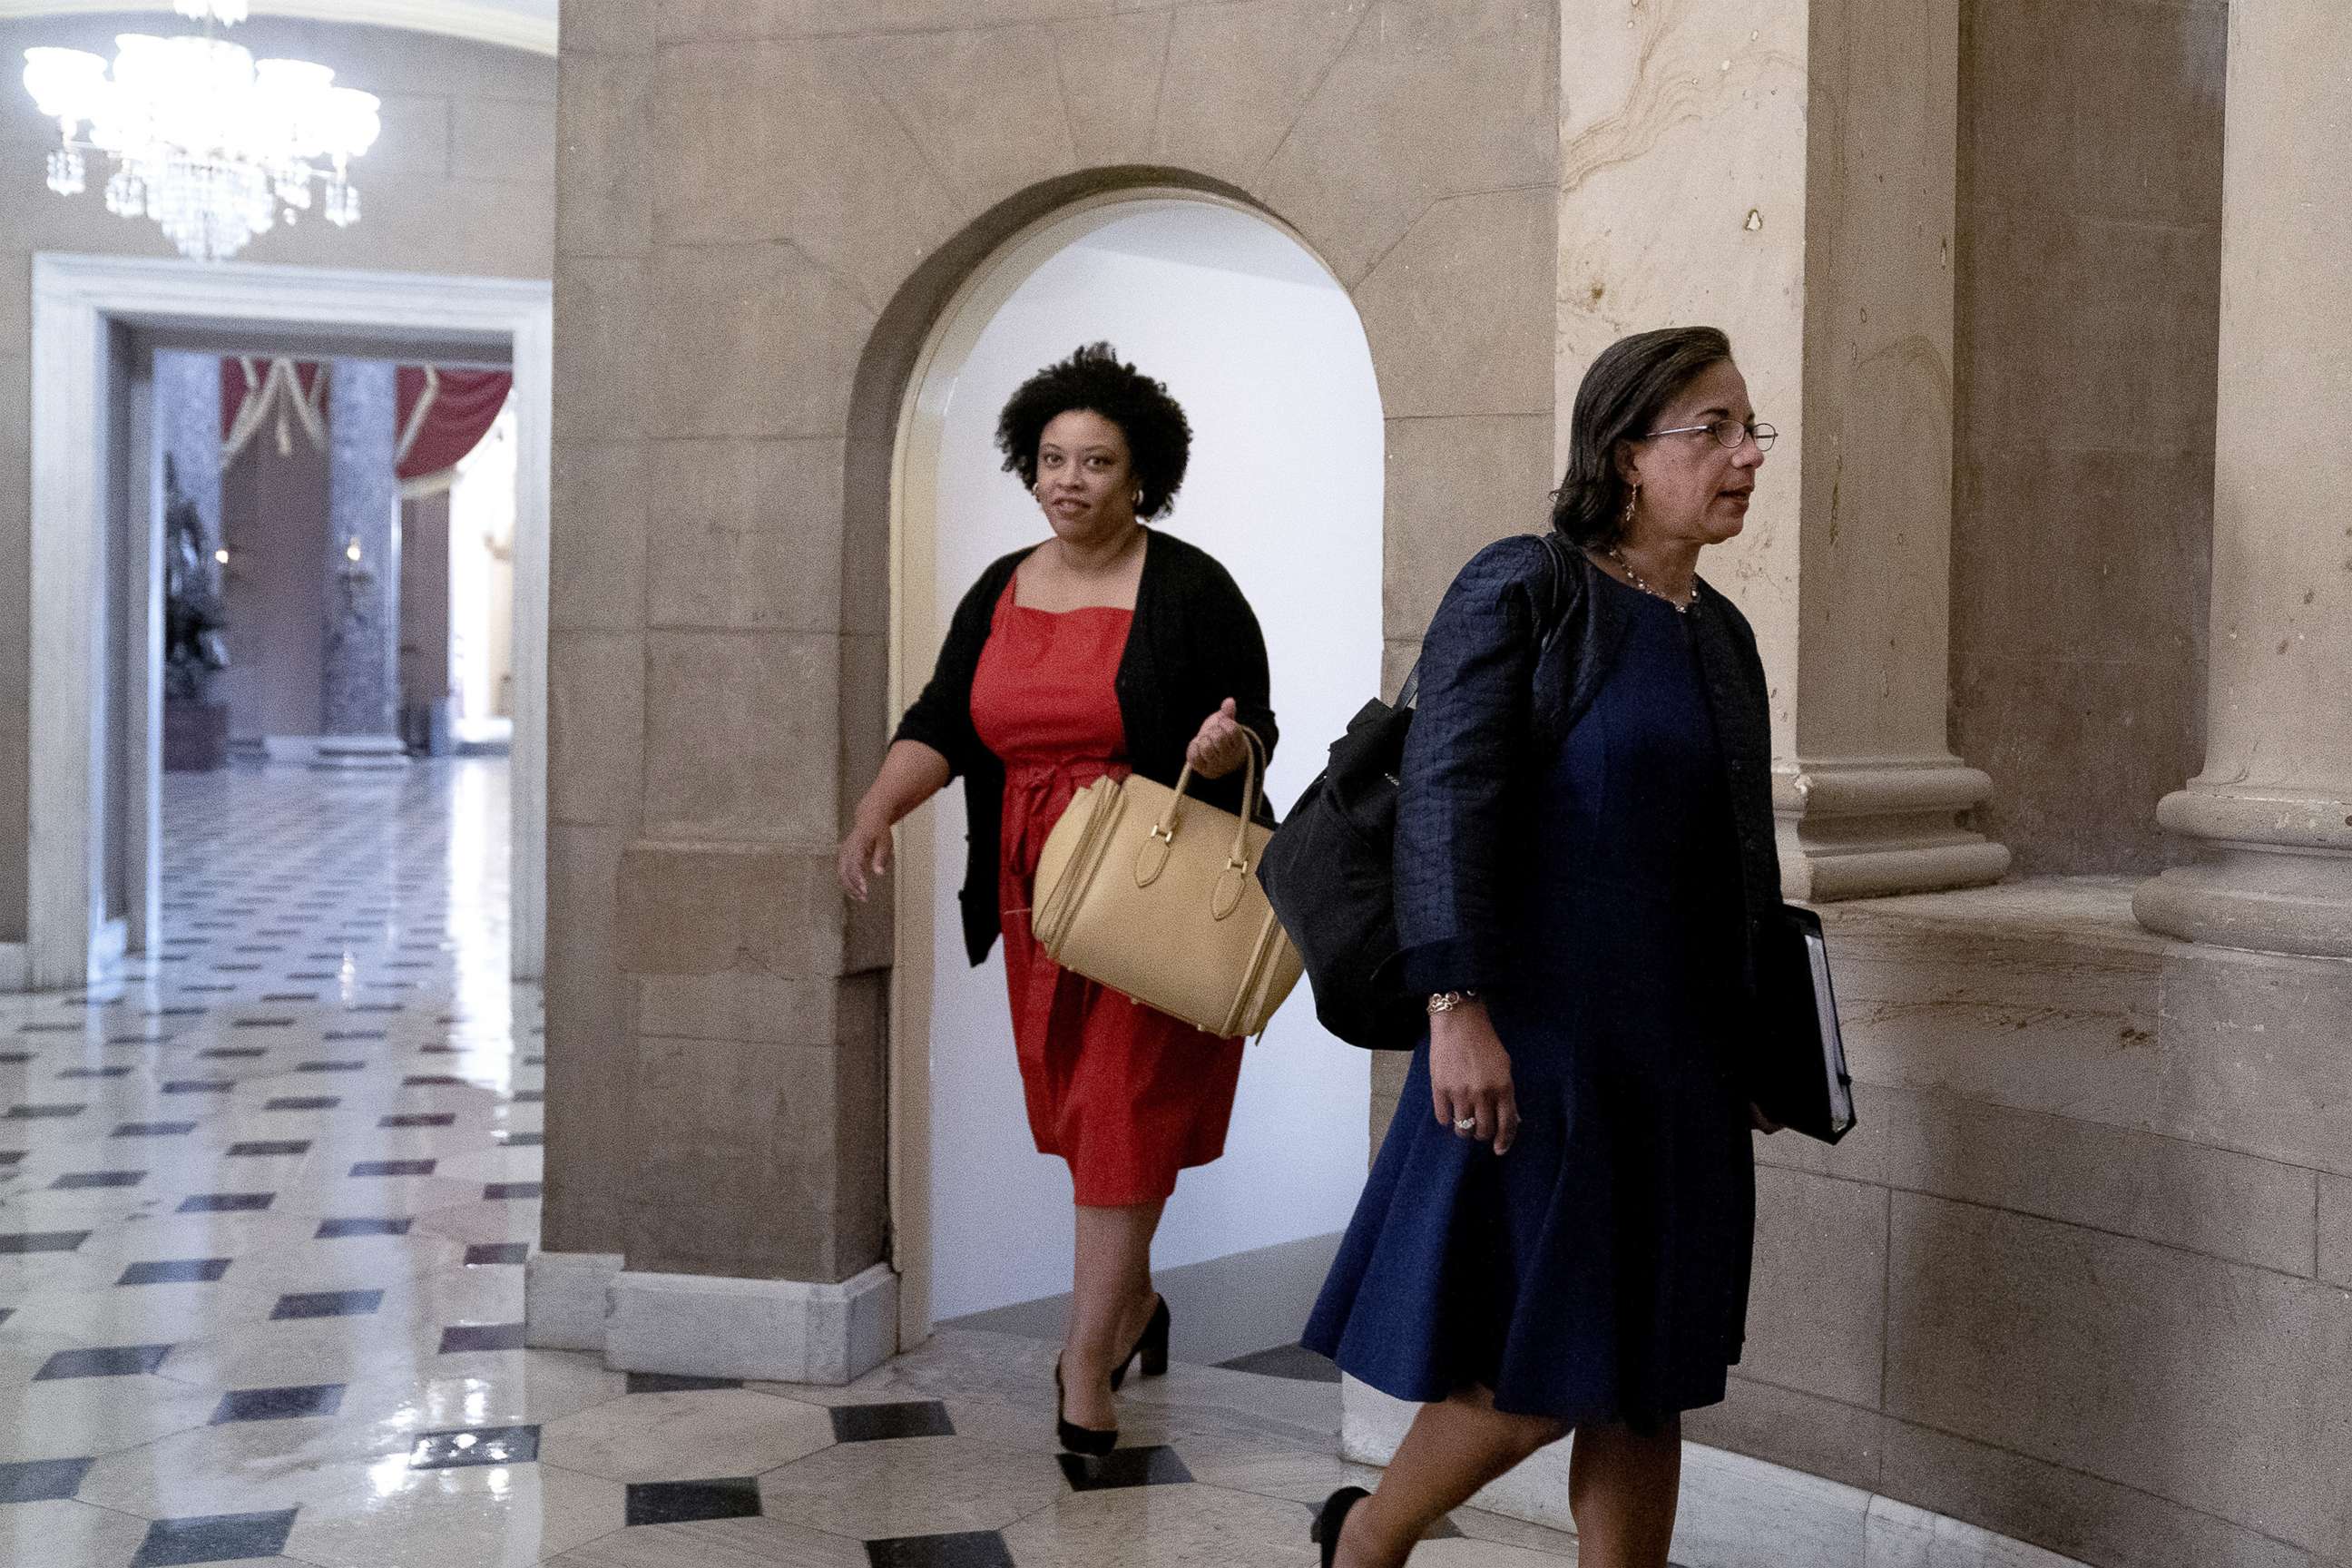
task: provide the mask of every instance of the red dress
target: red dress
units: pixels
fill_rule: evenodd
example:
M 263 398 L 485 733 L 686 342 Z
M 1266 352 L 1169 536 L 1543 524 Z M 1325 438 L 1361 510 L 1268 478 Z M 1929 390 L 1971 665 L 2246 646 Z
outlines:
M 1016 577 L 999 598 L 971 687 L 971 715 L 980 739 L 1006 766 L 1000 889 L 1008 993 L 1029 1121 L 1037 1150 L 1068 1162 L 1079 1206 L 1124 1206 L 1163 1199 L 1172 1193 L 1179 1169 L 1210 1163 L 1222 1153 L 1242 1060 L 1242 1041 L 1217 1038 L 1059 968 L 1034 941 L 1029 921 L 1034 876 L 1047 836 L 1078 789 L 1102 776 L 1127 776 L 1126 742 L 1114 684 L 1133 612 L 1107 606 L 1051 613 L 1016 605 Z

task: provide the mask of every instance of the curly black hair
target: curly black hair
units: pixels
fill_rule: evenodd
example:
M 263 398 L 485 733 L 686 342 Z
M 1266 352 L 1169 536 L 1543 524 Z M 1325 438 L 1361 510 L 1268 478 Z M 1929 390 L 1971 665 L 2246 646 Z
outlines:
M 1574 404 L 1570 456 L 1561 484 L 1553 494 L 1552 525 L 1573 543 L 1605 548 L 1619 542 L 1629 491 L 1614 460 L 1619 443 L 1641 438 L 1668 405 L 1704 371 L 1733 358 L 1728 337 L 1717 328 L 1693 326 L 1650 331 L 1622 338 L 1603 351 L 1586 372 Z
M 1002 411 L 995 437 L 1005 471 L 1017 474 L 1027 489 L 1037 484 L 1038 447 L 1045 427 L 1059 415 L 1075 410 L 1091 411 L 1118 426 L 1126 440 L 1141 500 L 1136 509 L 1139 518 L 1157 518 L 1166 510 L 1182 482 L 1189 457 L 1192 432 L 1184 412 L 1162 384 L 1120 360 L 1111 343 L 1100 342 L 1080 347 L 1067 358 L 1040 370 L 1015 391 Z

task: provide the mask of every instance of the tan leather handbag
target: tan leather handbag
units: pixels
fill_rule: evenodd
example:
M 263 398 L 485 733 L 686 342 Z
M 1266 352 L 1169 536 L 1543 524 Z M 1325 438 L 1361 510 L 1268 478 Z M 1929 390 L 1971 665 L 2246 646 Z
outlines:
M 1243 812 L 1238 817 L 1188 795 L 1192 772 L 1185 766 L 1174 789 L 1139 776 L 1098 779 L 1075 795 L 1043 847 L 1033 898 L 1033 933 L 1057 964 L 1222 1038 L 1259 1034 L 1301 977 L 1302 959 L 1274 915 L 1255 875 L 1256 859 L 1272 830 L 1253 822 L 1262 786 L 1259 743 L 1246 730 L 1250 748 Z

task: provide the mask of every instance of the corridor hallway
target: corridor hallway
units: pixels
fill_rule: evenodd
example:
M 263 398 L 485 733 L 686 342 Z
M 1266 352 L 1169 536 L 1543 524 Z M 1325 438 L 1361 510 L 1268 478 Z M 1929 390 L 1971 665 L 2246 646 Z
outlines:
M 1305 1536 L 1310 1504 L 1365 1470 L 1334 1460 L 1339 1392 L 1333 1384 L 1184 1365 L 1122 1397 L 1126 1448 L 1101 1463 L 1059 1458 L 1052 1442 L 1050 1343 L 953 1331 L 843 1390 L 619 1373 L 588 1354 L 523 1350 L 523 1260 L 538 1237 L 542 1064 L 538 994 L 506 981 L 506 764 L 465 759 L 374 775 L 256 767 L 166 778 L 163 925 L 154 955 L 89 994 L 0 997 L 0 1568 L 97 1568 L 224 1562 L 455 1568 L 555 1562 L 571 1568 L 1196 1568 L 1315 1563 Z M 1415 1556 L 1416 1568 L 1536 1568 L 1575 1561 L 1570 1537 L 1466 1510 Z

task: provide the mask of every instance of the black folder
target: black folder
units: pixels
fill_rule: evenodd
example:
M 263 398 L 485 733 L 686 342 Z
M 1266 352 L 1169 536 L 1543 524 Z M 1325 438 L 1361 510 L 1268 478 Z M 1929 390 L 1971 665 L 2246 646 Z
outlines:
M 1833 1144 L 1856 1125 L 1851 1082 L 1841 1038 L 1822 924 L 1811 909 L 1784 904 L 1782 921 L 1767 934 L 1758 950 L 1759 1024 L 1752 1037 L 1749 1088 L 1751 1099 L 1772 1122 Z

